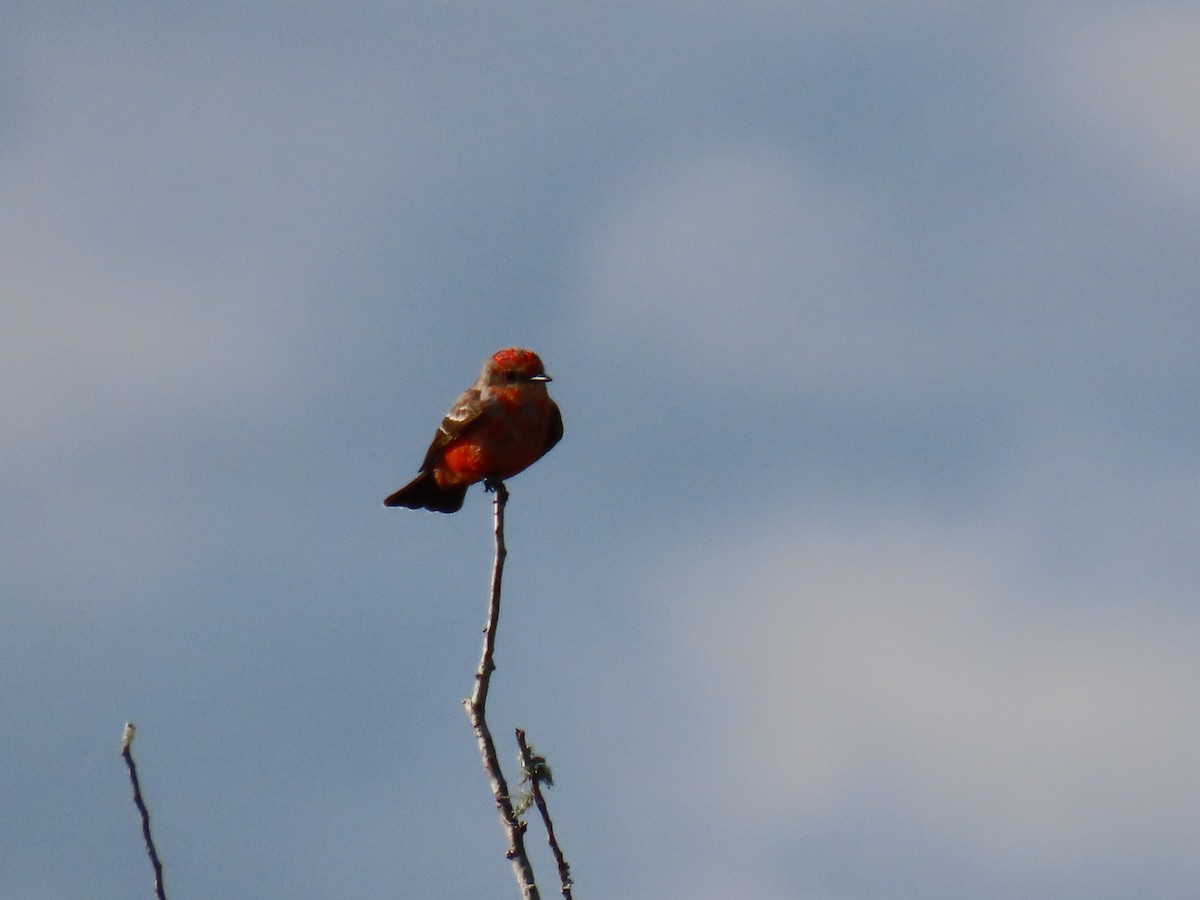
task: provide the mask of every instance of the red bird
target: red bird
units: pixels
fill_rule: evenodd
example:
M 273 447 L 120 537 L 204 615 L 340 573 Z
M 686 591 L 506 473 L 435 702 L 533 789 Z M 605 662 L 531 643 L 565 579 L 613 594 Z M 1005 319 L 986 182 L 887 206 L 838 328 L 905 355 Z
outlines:
M 551 380 L 537 354 L 528 349 L 508 348 L 496 352 L 485 364 L 476 382 L 457 400 L 443 420 L 427 452 L 419 476 L 384 500 L 384 505 L 453 513 L 462 507 L 468 487 L 480 481 L 502 481 L 521 472 L 546 454 L 564 435 L 560 410 L 549 395 L 545 384 Z

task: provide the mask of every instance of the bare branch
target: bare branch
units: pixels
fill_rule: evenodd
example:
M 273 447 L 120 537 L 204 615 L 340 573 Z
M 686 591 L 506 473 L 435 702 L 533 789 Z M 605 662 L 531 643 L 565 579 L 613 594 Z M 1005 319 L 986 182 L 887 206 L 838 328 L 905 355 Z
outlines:
M 573 900 L 572 890 L 573 882 L 570 873 L 570 867 L 561 850 L 541 787 L 543 781 L 548 785 L 554 784 L 550 768 L 545 758 L 535 754 L 531 746 L 527 744 L 525 731 L 518 728 L 515 733 L 520 750 L 521 762 L 525 780 L 530 784 L 531 793 L 541 815 L 547 834 L 548 842 L 556 861 L 560 882 L 561 892 L 564 900 Z
M 512 863 L 516 879 L 524 900 L 540 900 L 532 867 L 525 850 L 524 837 L 526 826 L 516 815 L 485 715 L 491 675 L 495 668 L 494 655 L 500 608 L 502 572 L 507 551 L 504 540 L 504 512 L 509 493 L 501 481 L 488 481 L 484 486 L 494 492 L 494 519 L 496 552 L 492 575 L 488 616 L 484 630 L 483 646 L 472 695 L 464 703 L 477 738 L 483 763 L 509 844 L 507 855 Z
M 149 813 L 142 796 L 135 763 L 132 756 L 131 746 L 137 727 L 131 722 L 127 722 L 123 733 L 121 753 L 126 763 L 132 786 L 133 801 L 140 814 L 143 834 L 148 854 L 154 873 L 154 887 L 158 900 L 167 900 L 163 880 L 163 869 L 151 834 Z

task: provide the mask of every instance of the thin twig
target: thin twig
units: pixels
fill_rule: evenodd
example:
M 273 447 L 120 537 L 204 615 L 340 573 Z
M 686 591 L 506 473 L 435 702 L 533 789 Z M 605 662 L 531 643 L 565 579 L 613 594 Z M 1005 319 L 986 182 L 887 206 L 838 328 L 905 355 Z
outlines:
M 556 862 L 560 880 L 561 892 L 564 900 L 573 900 L 572 890 L 573 882 L 570 873 L 570 867 L 561 850 L 541 787 L 542 781 L 552 786 L 553 780 L 550 768 L 545 758 L 535 754 L 527 743 L 525 731 L 519 728 L 514 731 L 520 751 L 523 770 L 546 829 L 548 842 Z
M 488 616 L 484 630 L 483 646 L 472 695 L 464 703 L 476 735 L 483 763 L 509 844 L 506 856 L 511 860 L 516 879 L 524 900 L 540 900 L 532 867 L 525 850 L 524 837 L 526 826 L 516 815 L 485 716 L 487 698 L 491 675 L 495 668 L 494 654 L 500 607 L 502 570 L 507 552 L 504 540 L 504 511 L 509 493 L 501 481 L 489 481 L 485 486 L 494 492 L 494 519 L 496 552 L 492 575 Z
M 132 786 L 133 801 L 140 814 L 142 829 L 148 855 L 154 871 L 154 887 L 158 900 L 167 900 L 163 879 L 163 869 L 151 834 L 149 813 L 142 796 L 135 763 L 132 756 L 131 747 L 136 728 L 132 722 L 127 722 L 123 733 L 121 753 L 127 765 Z

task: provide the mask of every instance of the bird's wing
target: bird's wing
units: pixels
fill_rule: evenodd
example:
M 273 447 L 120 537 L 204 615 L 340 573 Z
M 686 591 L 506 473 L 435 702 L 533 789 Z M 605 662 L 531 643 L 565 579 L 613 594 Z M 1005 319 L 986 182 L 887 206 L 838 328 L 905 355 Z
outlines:
M 564 431 L 561 412 L 558 406 L 551 401 L 552 413 L 552 419 L 544 452 L 548 452 L 552 448 L 562 439 Z
M 480 417 L 484 409 L 480 389 L 474 386 L 463 393 L 443 419 L 422 463 L 421 471 L 427 470 L 435 463 L 440 452 L 448 443 L 468 430 Z

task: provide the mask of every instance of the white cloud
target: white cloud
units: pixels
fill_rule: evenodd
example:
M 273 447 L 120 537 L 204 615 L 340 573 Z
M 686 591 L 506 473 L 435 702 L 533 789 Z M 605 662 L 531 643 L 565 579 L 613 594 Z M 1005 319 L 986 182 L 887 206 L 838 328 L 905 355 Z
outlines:
M 208 53 L 181 50 L 190 37 L 150 23 L 151 33 L 106 21 L 91 33 L 81 21 L 70 20 L 13 50 L 23 89 L 0 183 L 7 199 L 0 216 L 0 319 L 5 350 L 0 356 L 0 406 L 7 424 L 0 445 L 3 458 L 35 459 L 49 447 L 125 426 L 125 416 L 218 407 L 226 413 L 262 408 L 301 365 L 294 342 L 311 324 L 294 303 L 325 259 L 352 245 L 371 201 L 365 183 L 398 159 L 382 138 L 355 144 L 372 120 L 370 104 L 345 102 L 360 86 L 351 74 L 322 79 L 322 72 L 305 71 L 300 86 L 286 66 L 223 47 Z
M 102 262 L 90 262 L 84 254 L 64 253 L 59 266 L 33 248 L 8 248 L 2 322 L 7 350 L 0 357 L 0 403 L 7 425 L 0 449 L 5 458 L 35 458 L 51 445 L 76 440 L 83 434 L 125 428 L 129 417 L 178 410 L 181 404 L 223 404 L 227 411 L 259 407 L 269 387 L 277 387 L 284 369 L 281 336 L 257 298 L 224 295 L 220 284 L 201 286 L 184 277 L 174 279 L 170 271 L 150 273 L 129 265 L 124 272 Z
M 1039 62 L 1028 72 L 1046 83 L 1030 85 L 1039 94 L 1047 90 L 1055 121 L 1085 143 L 1090 156 L 1127 166 L 1149 185 L 1170 194 L 1182 193 L 1194 202 L 1200 199 L 1200 106 L 1195 100 L 1200 89 L 1200 13 L 1193 7 L 1177 4 L 1130 4 L 1120 10 L 1089 14 L 1074 8 L 1070 17 L 1039 21 L 1035 45 Z
M 1029 580 L 1012 549 L 985 535 L 940 533 L 919 523 L 899 521 L 843 531 L 751 535 L 702 561 L 691 560 L 668 577 L 678 602 L 665 611 L 691 692 L 684 702 L 703 725 L 686 783 L 709 785 L 699 803 L 720 811 L 730 830 L 758 830 L 818 821 L 862 800 L 865 791 L 935 843 L 949 838 L 992 863 L 1052 866 L 1065 860 L 1099 863 L 1131 840 L 1193 830 L 1199 825 L 1192 761 L 1200 754 L 1200 714 L 1194 689 L 1200 673 L 1190 641 L 1176 622 L 1135 618 L 1115 620 L 1110 611 L 1055 610 L 1055 598 L 1016 595 Z
M 870 291 L 872 273 L 863 199 L 830 183 L 829 176 L 765 147 L 732 145 L 679 156 L 618 193 L 585 259 L 582 272 L 591 328 L 682 355 L 693 365 L 705 370 L 719 363 L 721 372 L 760 371 L 766 365 L 820 379 L 869 378 L 922 359 L 912 348 L 915 336 L 889 294 Z

